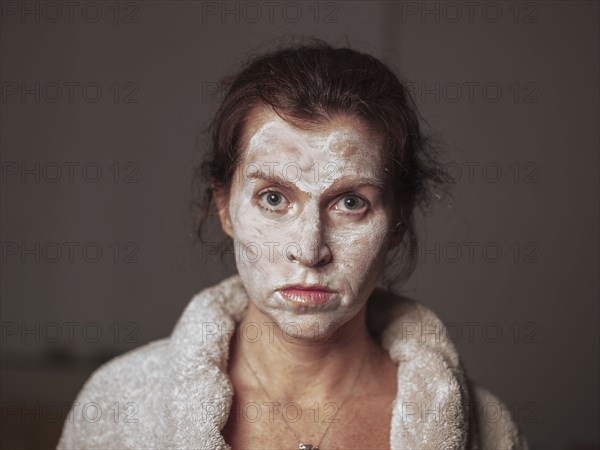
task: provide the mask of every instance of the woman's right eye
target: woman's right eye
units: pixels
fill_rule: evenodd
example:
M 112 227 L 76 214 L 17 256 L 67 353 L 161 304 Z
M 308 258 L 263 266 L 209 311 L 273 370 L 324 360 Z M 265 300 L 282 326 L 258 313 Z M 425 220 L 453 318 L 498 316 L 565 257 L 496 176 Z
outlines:
M 269 211 L 273 211 L 282 212 L 289 207 L 289 202 L 284 195 L 277 191 L 270 190 L 259 194 L 258 197 L 258 202 L 261 207 Z

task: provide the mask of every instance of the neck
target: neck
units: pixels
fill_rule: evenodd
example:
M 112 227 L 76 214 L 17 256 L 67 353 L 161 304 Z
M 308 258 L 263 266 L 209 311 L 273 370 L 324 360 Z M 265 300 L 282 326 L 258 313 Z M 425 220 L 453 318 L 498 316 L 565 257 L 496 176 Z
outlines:
M 365 324 L 365 307 L 351 320 L 339 328 L 334 335 L 324 340 L 305 340 L 293 339 L 277 326 L 250 302 L 246 313 L 238 327 L 232 341 L 230 372 L 245 384 L 252 388 L 261 389 L 257 376 L 272 398 L 285 402 L 311 403 L 340 397 L 358 380 L 357 386 L 365 384 L 360 381 L 373 379 L 379 368 L 389 356 L 371 337 Z M 241 336 L 239 330 L 249 330 L 246 336 Z M 255 336 L 261 336 L 261 339 L 251 339 Z M 244 362 L 245 358 L 250 367 Z

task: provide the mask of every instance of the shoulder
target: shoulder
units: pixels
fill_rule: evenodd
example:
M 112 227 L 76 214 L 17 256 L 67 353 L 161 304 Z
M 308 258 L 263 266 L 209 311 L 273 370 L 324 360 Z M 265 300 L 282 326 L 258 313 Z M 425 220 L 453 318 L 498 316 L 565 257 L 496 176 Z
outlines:
M 528 450 L 528 445 L 526 440 L 513 420 L 512 415 L 508 407 L 493 394 L 491 392 L 475 383 L 471 383 L 471 413 L 477 425 L 477 431 L 479 444 L 479 448 L 484 449 L 504 449 L 511 450 L 521 449 Z
M 375 289 L 369 300 L 367 308 L 367 323 L 373 335 L 378 337 L 396 361 L 406 364 L 422 355 L 427 355 L 423 367 L 431 370 L 429 380 L 453 380 L 460 385 L 462 401 L 468 402 L 469 415 L 470 441 L 469 448 L 488 449 L 528 449 L 527 444 L 513 420 L 510 410 L 493 394 L 470 380 L 466 375 L 456 348 L 444 331 L 444 324 L 437 314 L 425 305 L 394 292 L 381 289 Z M 438 365 L 438 371 L 434 370 L 433 359 L 442 358 L 443 364 Z
M 165 436 L 165 430 L 192 435 L 200 432 L 197 427 L 180 430 L 166 423 L 174 421 L 197 420 L 188 410 L 191 396 L 203 395 L 212 402 L 214 398 L 227 394 L 227 380 L 222 376 L 221 367 L 225 364 L 227 347 L 226 332 L 219 333 L 213 326 L 231 323 L 239 318 L 247 305 L 247 297 L 239 276 L 233 276 L 199 292 L 190 300 L 169 338 L 153 342 L 115 358 L 97 369 L 86 382 L 73 405 L 64 425 L 58 448 L 143 448 L 156 447 L 158 443 L 170 443 L 171 436 Z M 192 409 L 198 407 L 195 400 Z
M 116 446 L 125 448 L 139 446 L 139 439 L 135 442 L 128 442 L 127 435 L 132 438 L 140 433 L 151 433 L 153 418 L 148 415 L 154 410 L 155 391 L 158 386 L 165 363 L 169 338 L 152 342 L 112 359 L 97 369 L 88 379 L 79 393 L 64 424 L 61 437 L 57 449 L 86 448 L 112 448 Z
M 147 344 L 127 352 L 112 359 L 101 366 L 94 372 L 84 386 L 84 390 L 94 386 L 105 388 L 108 392 L 121 391 L 125 390 L 135 393 L 137 392 L 142 393 L 142 389 L 141 382 L 151 382 L 156 374 L 156 369 L 163 365 L 169 341 L 169 338 L 164 338 Z

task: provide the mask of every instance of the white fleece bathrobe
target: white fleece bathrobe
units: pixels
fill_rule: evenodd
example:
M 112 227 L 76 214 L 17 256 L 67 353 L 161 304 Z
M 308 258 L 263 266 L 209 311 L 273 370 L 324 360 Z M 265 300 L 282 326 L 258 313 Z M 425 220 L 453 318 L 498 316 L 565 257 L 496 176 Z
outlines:
M 191 300 L 169 338 L 155 341 L 109 361 L 93 374 L 82 389 L 64 425 L 58 449 L 100 448 L 105 449 L 144 448 L 231 449 L 220 432 L 227 422 L 232 402 L 233 388 L 227 374 L 231 330 L 239 323 L 249 300 L 238 275 L 200 292 Z M 394 449 L 507 449 L 528 448 L 505 406 L 492 395 L 467 380 L 453 344 L 445 338 L 440 320 L 424 306 L 376 288 L 369 301 L 367 312 L 367 325 L 398 366 L 397 379 L 398 392 L 393 408 L 389 445 Z

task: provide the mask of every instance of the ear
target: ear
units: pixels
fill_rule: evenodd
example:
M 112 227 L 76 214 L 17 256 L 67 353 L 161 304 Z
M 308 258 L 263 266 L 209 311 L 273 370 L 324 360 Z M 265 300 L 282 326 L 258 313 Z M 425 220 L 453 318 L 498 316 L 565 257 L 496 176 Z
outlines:
M 392 249 L 398 246 L 402 241 L 403 233 L 401 229 L 396 229 L 393 233 L 390 240 L 390 247 L 388 248 Z
M 390 237 L 389 249 L 392 249 L 396 247 L 401 244 L 402 241 L 404 236 L 404 227 L 401 222 L 397 222 L 394 227 L 393 230 L 391 238 Z
M 229 213 L 228 205 L 229 206 L 228 196 L 225 191 L 224 187 L 219 185 L 213 181 L 211 184 L 211 189 L 214 197 L 215 205 L 216 205 L 222 229 L 229 237 L 233 238 L 233 230 Z

